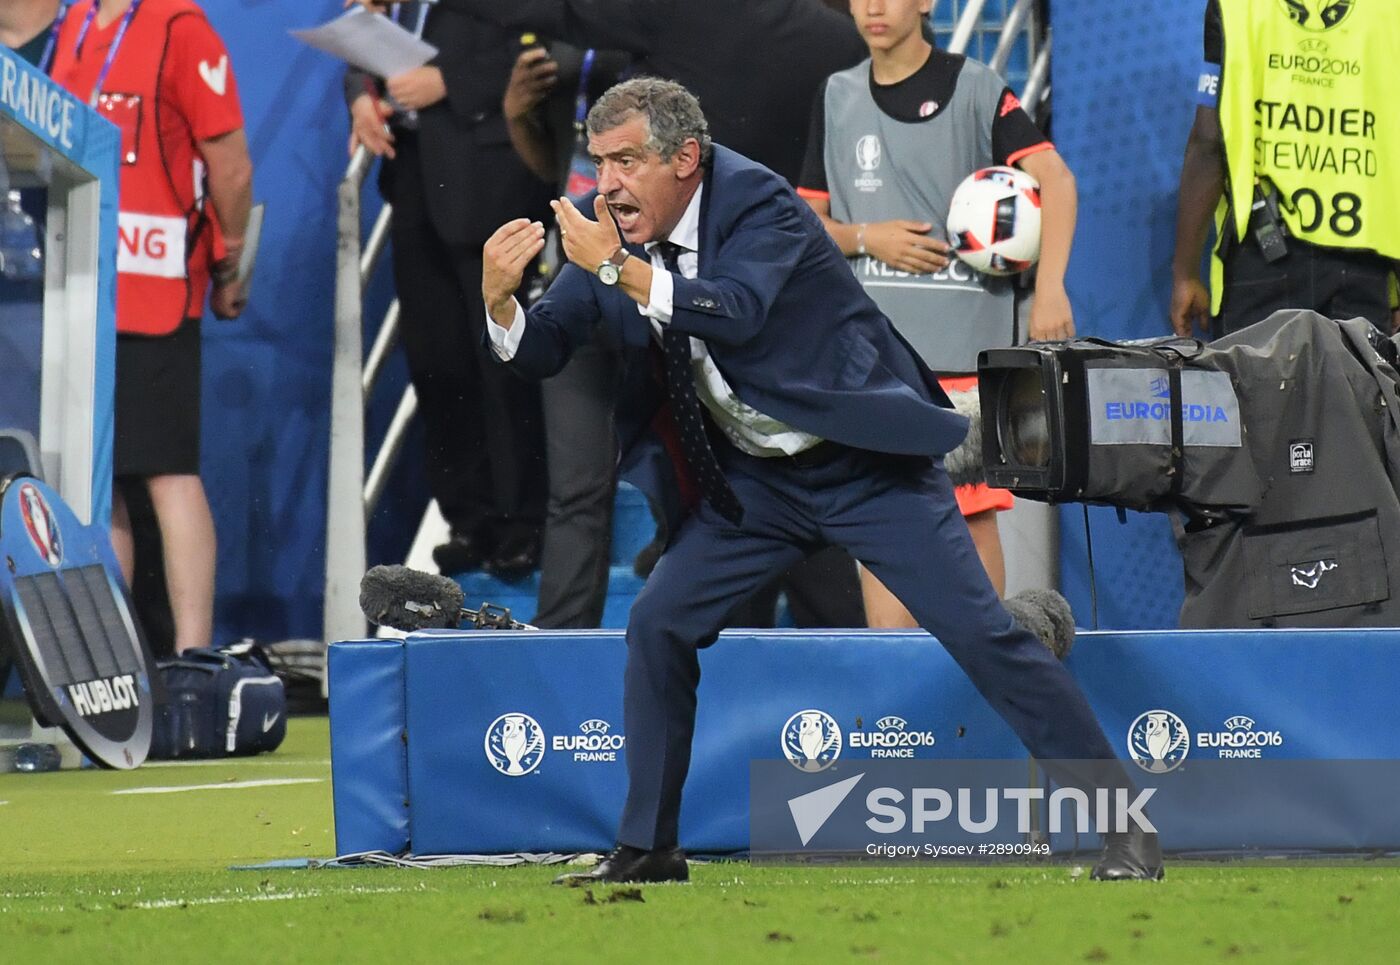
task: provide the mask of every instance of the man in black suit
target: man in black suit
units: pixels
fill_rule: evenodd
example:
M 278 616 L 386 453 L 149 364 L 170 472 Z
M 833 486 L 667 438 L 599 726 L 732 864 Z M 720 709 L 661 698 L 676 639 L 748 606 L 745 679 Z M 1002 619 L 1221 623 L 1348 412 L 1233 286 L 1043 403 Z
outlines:
M 515 378 L 490 361 L 482 348 L 484 317 L 478 290 L 483 243 L 501 221 L 522 211 L 545 212 L 550 187 L 530 173 L 513 152 L 501 109 L 502 96 L 521 42 L 521 34 L 438 5 L 397 4 L 400 23 L 421 32 L 440 52 L 428 65 L 383 81 L 351 69 L 344 83 L 352 117 L 351 153 L 360 144 L 384 158 L 379 189 L 394 209 L 391 233 L 395 280 L 401 311 L 403 343 L 425 428 L 428 485 L 453 533 L 433 554 L 443 573 L 458 573 L 482 565 L 505 576 L 530 570 L 538 559 L 546 484 L 538 388 Z
M 1062 786 L 1127 788 L 1130 784 L 1082 693 L 1061 663 L 1005 610 L 980 564 L 940 457 L 961 443 L 967 429 L 927 367 L 870 299 L 811 209 L 773 172 L 712 142 L 697 101 L 676 83 L 641 77 L 612 88 L 588 114 L 589 149 L 599 172 L 590 220 L 565 198 L 554 203 L 568 264 L 543 298 L 526 312 L 511 295 L 544 243 L 544 225 L 521 217 L 505 223 L 486 244 L 482 284 L 491 348 L 507 367 L 537 380 L 557 373 L 577 348 L 597 339 L 618 347 L 625 358 L 616 418 L 621 474 L 665 509 L 674 536 L 629 615 L 623 699 L 629 787 L 614 852 L 591 873 L 567 878 L 609 882 L 686 880 L 689 870 L 678 846 L 681 796 L 691 754 L 701 649 L 714 643 L 732 603 L 817 546 L 842 545 L 865 564 L 939 640 L 1030 751 Z M 1136 829 L 1111 835 L 1095 878 L 1160 878 L 1161 858 L 1155 835 Z

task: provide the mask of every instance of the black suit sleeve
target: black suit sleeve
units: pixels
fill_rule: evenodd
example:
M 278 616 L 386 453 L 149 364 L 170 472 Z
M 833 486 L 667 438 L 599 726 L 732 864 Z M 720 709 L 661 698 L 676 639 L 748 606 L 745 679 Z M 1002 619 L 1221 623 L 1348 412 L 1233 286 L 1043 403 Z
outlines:
M 668 21 L 670 9 L 678 0 L 508 0 L 440 0 L 439 7 L 466 14 L 507 28 L 536 31 L 583 48 L 591 47 L 621 50 L 634 54 L 649 53 L 656 36 Z
M 826 84 L 824 83 L 817 93 L 812 106 L 806 150 L 800 177 L 798 181 L 799 195 L 808 192 L 816 196 L 829 195 L 829 186 L 825 164 L 825 106 Z
M 376 96 L 382 96 L 382 88 L 377 78 L 355 67 L 349 67 L 346 72 L 343 81 L 343 91 L 347 108 L 351 106 L 360 95 L 368 92 Z
M 446 91 L 446 104 L 454 116 L 463 121 L 475 123 L 501 111 L 503 88 L 499 77 L 483 71 L 473 63 L 469 52 L 442 50 L 429 64 L 438 68 L 442 74 Z
M 501 109 L 502 85 L 495 75 L 478 69 L 473 65 L 473 52 L 449 47 L 441 51 L 428 63 L 441 71 L 447 92 L 445 105 L 461 120 L 476 122 Z M 346 104 L 350 107 L 361 94 L 368 92 L 384 97 L 384 85 L 378 77 L 351 66 L 344 75 L 343 87 Z M 426 33 L 431 34 L 437 25 L 431 23 Z M 450 5 L 443 3 L 444 10 L 451 10 Z M 445 12 L 446 17 L 456 15 Z M 434 12 L 433 16 L 445 15 Z

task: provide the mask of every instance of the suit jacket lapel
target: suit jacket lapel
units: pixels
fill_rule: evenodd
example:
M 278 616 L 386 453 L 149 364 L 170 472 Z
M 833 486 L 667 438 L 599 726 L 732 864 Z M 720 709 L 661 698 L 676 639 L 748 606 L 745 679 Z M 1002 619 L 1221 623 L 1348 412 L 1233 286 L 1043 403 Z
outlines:
M 697 254 L 697 277 L 703 277 L 707 262 L 707 253 L 713 250 L 714 232 L 709 215 L 715 194 L 715 179 L 713 175 L 714 167 L 712 159 L 704 178 L 704 192 L 701 201 L 699 232 L 699 250 Z

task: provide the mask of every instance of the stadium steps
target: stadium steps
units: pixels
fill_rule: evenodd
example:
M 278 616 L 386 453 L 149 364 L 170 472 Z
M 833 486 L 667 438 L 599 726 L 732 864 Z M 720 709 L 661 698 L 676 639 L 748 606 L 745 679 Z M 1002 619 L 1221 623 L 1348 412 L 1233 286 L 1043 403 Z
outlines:
M 986 63 L 996 50 L 1003 25 L 1017 0 L 987 0 L 965 52 L 971 58 Z M 965 0 L 937 0 L 932 17 L 934 31 L 939 49 L 946 49 L 957 22 L 966 4 Z M 1018 92 L 1024 88 L 1030 69 L 1028 39 L 1023 31 L 1012 50 L 1003 75 L 1009 85 Z
M 632 602 L 644 583 L 633 571 L 632 563 L 638 552 L 653 539 L 655 524 L 644 496 L 632 486 L 620 482 L 615 504 L 610 559 L 609 583 L 602 624 L 606 628 L 623 628 Z M 515 619 L 528 623 L 535 616 L 539 590 L 539 572 L 534 572 L 518 580 L 504 580 L 479 571 L 454 575 L 466 594 L 466 606 L 475 608 L 485 601 L 507 607 Z

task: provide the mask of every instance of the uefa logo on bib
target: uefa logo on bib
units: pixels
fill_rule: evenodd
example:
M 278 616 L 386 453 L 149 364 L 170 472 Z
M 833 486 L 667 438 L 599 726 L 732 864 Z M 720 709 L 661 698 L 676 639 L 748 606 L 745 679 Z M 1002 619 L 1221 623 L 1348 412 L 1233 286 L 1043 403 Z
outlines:
M 1287 16 L 1299 26 L 1306 30 L 1314 32 L 1324 32 L 1341 24 L 1350 14 L 1357 0 L 1278 0 Z
M 792 715 L 783 726 L 781 734 L 781 745 L 784 755 L 794 767 L 805 772 L 816 773 L 826 769 L 839 757 L 842 749 L 842 732 L 832 716 L 821 710 L 807 709 Z
M 1190 750 L 1190 734 L 1182 718 L 1172 712 L 1158 709 L 1143 713 L 1134 720 L 1129 729 L 1127 743 L 1130 755 L 1140 768 L 1150 773 L 1158 774 L 1172 771 L 1182 764 Z
M 500 715 L 488 726 L 484 742 L 485 754 L 494 768 L 503 775 L 514 777 L 524 776 L 535 770 L 543 759 L 546 748 L 546 740 L 542 727 L 533 717 L 522 713 L 513 712 Z
M 879 168 L 882 155 L 882 147 L 877 135 L 865 135 L 858 140 L 856 146 L 856 158 L 859 169 L 866 172 L 872 172 Z

